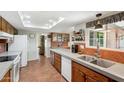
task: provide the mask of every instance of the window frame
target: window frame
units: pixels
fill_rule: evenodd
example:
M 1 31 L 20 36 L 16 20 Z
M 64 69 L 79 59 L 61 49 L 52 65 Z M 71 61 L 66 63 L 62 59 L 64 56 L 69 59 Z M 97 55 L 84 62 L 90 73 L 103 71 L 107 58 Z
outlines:
M 93 32 L 98 33 L 96 32 L 102 32 L 104 35 L 103 44 L 104 45 L 99 47 L 102 48 L 106 48 L 106 31 L 105 30 L 101 31 L 88 30 L 88 41 L 87 39 L 88 44 L 87 45 L 86 43 L 87 47 L 92 48 L 96 48 L 96 45 L 94 43 L 92 47 L 90 44 L 90 33 Z M 96 33 L 96 35 L 94 39 L 96 39 L 97 35 Z

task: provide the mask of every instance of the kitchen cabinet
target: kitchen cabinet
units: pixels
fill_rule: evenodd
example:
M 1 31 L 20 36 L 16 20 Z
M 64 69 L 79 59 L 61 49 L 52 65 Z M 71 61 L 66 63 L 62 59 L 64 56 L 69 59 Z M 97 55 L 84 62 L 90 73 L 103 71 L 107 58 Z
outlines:
M 2 22 L 1 26 L 2 24 L 1 30 L 5 32 L 7 32 L 7 21 L 6 20 L 2 18 Z
M 0 17 L 0 30 L 7 33 L 15 35 L 13 34 L 17 34 L 17 31 L 11 24 L 7 22 L 4 18 Z
M 7 26 L 7 31 L 9 34 L 13 34 L 14 36 L 15 30 L 15 29 L 12 25 L 8 23 Z
M 79 70 L 79 69 L 74 66 L 73 65 L 72 73 L 73 77 L 72 75 L 72 81 L 75 82 L 85 82 L 85 77 L 84 73 Z
M 111 79 L 105 76 L 90 69 L 84 66 L 79 64 L 74 61 L 72 61 L 72 81 L 75 82 L 79 82 L 77 81 L 82 82 L 106 82 L 113 81 Z
M 10 82 L 11 80 L 11 73 L 10 75 L 11 70 L 9 70 L 5 75 L 1 81 L 0 79 L 0 82 Z
M 54 53 L 54 64 L 53 65 L 60 74 L 61 72 L 61 55 L 60 55 L 56 53 Z
M 71 82 L 71 68 L 72 64 L 71 63 L 71 59 L 70 59 L 66 57 L 62 56 L 61 59 L 61 73 L 67 81 Z
M 86 82 L 96 82 L 98 81 L 88 76 L 86 76 Z
M 69 34 L 65 33 L 51 33 L 51 46 L 52 48 L 59 47 L 67 47 L 68 46 L 69 38 Z

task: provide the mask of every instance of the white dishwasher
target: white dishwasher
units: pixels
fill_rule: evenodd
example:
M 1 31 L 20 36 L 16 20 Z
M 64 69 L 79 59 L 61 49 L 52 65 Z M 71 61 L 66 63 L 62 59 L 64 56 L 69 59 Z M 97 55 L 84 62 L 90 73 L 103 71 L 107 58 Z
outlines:
M 61 69 L 62 72 L 61 73 L 64 77 L 64 78 L 70 82 L 71 82 L 71 67 L 72 69 L 71 65 L 72 67 L 71 59 L 70 59 L 66 57 L 62 56 L 61 61 L 62 62 Z

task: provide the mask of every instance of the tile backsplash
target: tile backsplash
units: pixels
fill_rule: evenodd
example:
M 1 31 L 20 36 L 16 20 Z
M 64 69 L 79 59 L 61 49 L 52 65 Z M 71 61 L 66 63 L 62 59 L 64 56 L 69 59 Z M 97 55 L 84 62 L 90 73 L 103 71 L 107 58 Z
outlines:
M 0 43 L 0 53 L 4 52 L 5 50 L 5 43 Z

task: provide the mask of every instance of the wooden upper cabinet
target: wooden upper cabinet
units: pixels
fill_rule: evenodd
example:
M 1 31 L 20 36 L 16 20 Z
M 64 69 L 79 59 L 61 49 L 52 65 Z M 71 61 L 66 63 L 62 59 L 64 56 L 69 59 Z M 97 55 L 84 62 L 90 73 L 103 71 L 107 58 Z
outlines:
M 11 31 L 11 25 L 9 24 L 7 24 L 7 32 L 10 33 Z
M 64 47 L 64 48 L 68 47 L 69 38 L 69 34 L 65 33 L 51 33 L 51 47 L 53 48 L 60 47 Z
M 2 18 L 2 25 L 1 30 L 5 32 L 7 32 L 7 21 L 6 20 Z
M 10 30 L 11 28 L 10 33 L 10 34 L 14 34 L 14 30 L 13 26 L 10 26 Z
M 12 34 L 17 34 L 17 30 L 9 23 L 4 19 L 5 18 L 0 17 L 0 30 L 7 33 Z
M 16 28 L 12 28 L 14 29 L 14 35 L 17 35 L 18 33 Z
M 7 32 L 10 34 L 14 34 L 14 27 L 12 26 L 8 23 L 7 26 Z

